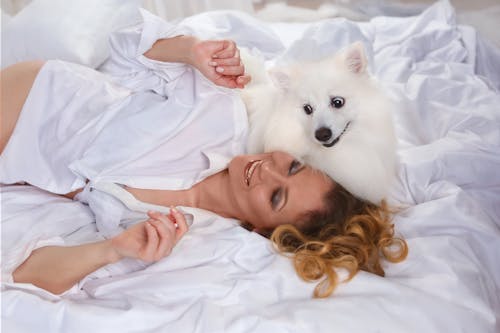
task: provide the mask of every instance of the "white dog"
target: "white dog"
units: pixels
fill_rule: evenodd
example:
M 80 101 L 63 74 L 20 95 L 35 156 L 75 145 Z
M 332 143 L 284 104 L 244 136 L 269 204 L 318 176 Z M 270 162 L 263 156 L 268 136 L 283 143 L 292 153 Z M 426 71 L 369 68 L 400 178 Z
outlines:
M 368 72 L 364 48 L 361 42 L 356 42 L 333 56 L 316 62 L 295 64 L 280 68 L 273 68 L 266 73 L 263 68 L 263 61 L 242 52 L 243 62 L 255 82 L 241 92 L 247 108 L 250 125 L 248 148 L 251 153 L 280 150 L 288 152 L 312 166 L 325 172 L 349 191 L 360 198 L 378 204 L 387 194 L 395 174 L 396 152 L 396 142 L 391 114 L 392 104 L 376 81 Z

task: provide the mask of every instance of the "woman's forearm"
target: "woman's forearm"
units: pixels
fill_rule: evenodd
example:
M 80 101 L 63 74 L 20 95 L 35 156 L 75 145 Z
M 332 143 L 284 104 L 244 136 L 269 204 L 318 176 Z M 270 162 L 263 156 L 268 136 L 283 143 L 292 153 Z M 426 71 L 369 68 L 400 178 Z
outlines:
M 135 224 L 111 239 L 75 246 L 64 247 L 60 246 L 49 246 L 36 249 L 13 273 L 14 282 L 30 283 L 56 294 L 59 294 L 69 289 L 89 274 L 106 265 L 126 257 L 139 259 L 148 262 L 157 261 L 169 254 L 177 241 L 187 232 L 188 228 L 184 215 L 173 207 L 169 216 L 155 212 L 148 212 L 149 219 L 145 221 Z
M 192 52 L 192 48 L 197 39 L 193 36 L 186 36 L 182 35 L 184 36 L 180 36 L 164 39 L 160 39 L 154 43 L 151 49 L 144 53 L 144 56 L 154 60 L 166 62 L 175 62 L 184 63 L 192 65 L 192 61 L 191 56 Z
M 69 289 L 81 280 L 87 275 L 106 265 L 118 261 L 121 257 L 114 251 L 110 240 L 107 240 L 98 242 L 69 247 L 53 246 L 44 247 L 34 250 L 30 256 L 13 272 L 13 278 L 15 282 L 26 283 L 31 283 L 55 294 L 59 294 Z

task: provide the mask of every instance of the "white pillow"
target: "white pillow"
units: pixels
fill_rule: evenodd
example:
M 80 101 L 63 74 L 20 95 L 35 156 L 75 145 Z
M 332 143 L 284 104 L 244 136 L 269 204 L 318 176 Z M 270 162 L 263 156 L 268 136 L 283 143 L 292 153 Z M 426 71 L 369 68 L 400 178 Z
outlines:
M 20 61 L 40 59 L 59 59 L 73 62 L 96 68 L 106 59 L 109 53 L 108 39 L 111 32 L 129 25 L 137 24 L 141 19 L 138 0 L 35 0 L 7 22 L 2 29 L 2 68 Z

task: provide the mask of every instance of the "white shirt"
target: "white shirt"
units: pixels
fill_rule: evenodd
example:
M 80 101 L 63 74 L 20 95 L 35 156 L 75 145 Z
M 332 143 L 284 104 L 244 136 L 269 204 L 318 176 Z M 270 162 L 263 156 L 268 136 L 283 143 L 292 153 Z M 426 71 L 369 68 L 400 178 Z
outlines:
M 0 182 L 8 184 L 23 181 L 55 193 L 67 193 L 85 186 L 86 181 L 119 183 L 138 188 L 159 189 L 186 189 L 206 177 L 226 167 L 229 160 L 236 155 L 244 153 L 248 123 L 245 108 L 236 91 L 216 86 L 197 71 L 184 64 L 169 64 L 151 60 L 142 55 L 157 39 L 186 33 L 188 28 L 177 28 L 144 11 L 144 24 L 115 33 L 111 39 L 112 56 L 101 68 L 106 75 L 85 67 L 60 61 L 50 61 L 45 64 L 34 82 L 13 134 L 0 159 Z
M 51 192 L 63 194 L 86 186 L 86 190 L 75 198 L 90 206 L 94 213 L 99 231 L 107 238 L 121 232 L 120 223 L 132 212 L 121 200 L 101 190 L 89 191 L 101 184 L 117 183 L 137 188 L 178 190 L 189 188 L 206 177 L 226 168 L 231 158 L 245 152 L 247 128 L 246 110 L 236 91 L 216 86 L 195 69 L 181 63 L 165 63 L 149 59 L 142 55 L 159 39 L 189 33 L 189 29 L 176 27 L 144 11 L 142 24 L 115 33 L 111 38 L 111 57 L 101 68 L 102 73 L 79 65 L 58 61 L 48 61 L 40 71 L 29 94 L 13 134 L 0 159 L 0 183 L 26 182 Z M 190 221 L 193 217 L 188 208 L 181 209 Z M 141 205 L 143 213 L 147 212 L 147 206 Z

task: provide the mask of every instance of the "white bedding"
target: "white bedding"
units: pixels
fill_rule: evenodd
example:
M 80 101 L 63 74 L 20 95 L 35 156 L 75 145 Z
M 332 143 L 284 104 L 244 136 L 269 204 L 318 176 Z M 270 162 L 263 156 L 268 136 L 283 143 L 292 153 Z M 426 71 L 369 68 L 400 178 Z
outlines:
M 7 332 L 331 332 L 498 332 L 500 328 L 500 140 L 500 73 L 492 71 L 500 66 L 499 51 L 487 46 L 477 39 L 473 29 L 456 25 L 453 11 L 447 2 L 440 2 L 417 17 L 403 18 L 376 18 L 367 23 L 355 24 L 344 33 L 356 35 L 358 27 L 373 48 L 374 72 L 403 103 L 395 115 L 399 142 L 399 181 L 392 191 L 391 201 L 403 209 L 395 216 L 396 232 L 407 240 L 410 251 L 408 259 L 401 264 L 385 264 L 386 278 L 361 272 L 349 283 L 340 285 L 332 297 L 320 300 L 311 298 L 314 285 L 299 280 L 288 259 L 275 253 L 266 239 L 237 226 L 235 221 L 212 217 L 193 227 L 169 257 L 143 270 L 123 276 L 84 281 L 82 291 L 58 297 L 31 286 L 2 282 L 2 328 Z M 2 194 L 2 269 L 6 268 L 38 240 L 58 236 L 68 244 L 92 240 L 95 235 L 95 224 L 87 206 L 26 186 L 3 186 Z M 344 32 L 333 29 L 339 21 L 332 20 L 314 24 L 275 24 L 271 26 L 286 46 L 310 27 L 301 45 L 311 45 L 311 40 L 323 50 L 337 49 Z M 204 25 L 214 17 L 228 16 L 229 29 L 235 13 L 204 14 Z M 244 43 L 245 34 L 239 30 L 238 41 Z M 295 55 L 291 51 L 281 59 Z

